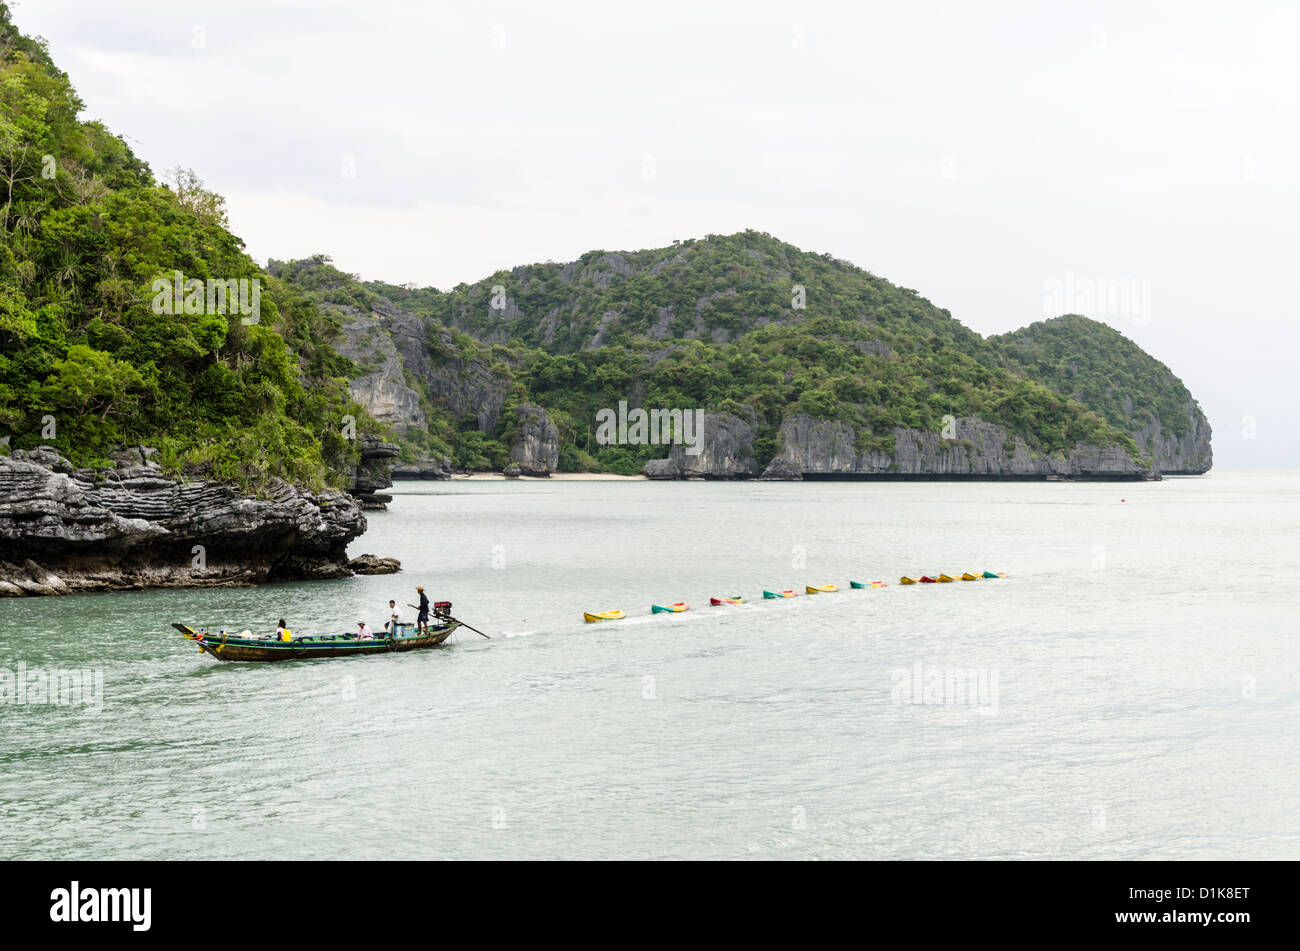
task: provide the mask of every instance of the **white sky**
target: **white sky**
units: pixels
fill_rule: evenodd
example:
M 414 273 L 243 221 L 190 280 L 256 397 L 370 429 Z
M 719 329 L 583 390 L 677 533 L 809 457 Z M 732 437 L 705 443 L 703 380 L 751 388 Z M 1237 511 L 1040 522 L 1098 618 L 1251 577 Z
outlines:
M 1300 5 L 1234 2 L 955 3 L 581 2 L 190 2 L 23 0 L 11 5 L 19 28 L 46 37 L 94 117 L 128 139 L 157 174 L 178 164 L 193 168 L 229 201 L 232 225 L 258 261 L 324 252 L 361 277 L 448 287 L 508 266 L 754 228 L 813 251 L 828 251 L 925 295 L 981 334 L 1003 332 L 1070 308 L 1104 319 L 1180 374 L 1211 418 L 1218 466 L 1300 465 L 1294 273 L 1300 215 L 1300 124 L 1298 120 Z M 1065 286 L 1082 306 L 1058 307 Z

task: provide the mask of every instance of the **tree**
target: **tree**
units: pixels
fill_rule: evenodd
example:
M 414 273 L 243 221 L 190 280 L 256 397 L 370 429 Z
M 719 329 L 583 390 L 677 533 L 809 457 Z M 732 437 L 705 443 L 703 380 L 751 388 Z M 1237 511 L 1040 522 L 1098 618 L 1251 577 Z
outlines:
M 206 188 L 205 184 L 193 169 L 186 169 L 178 166 L 165 173 L 164 182 L 173 192 L 178 206 L 193 215 L 204 224 L 225 228 L 229 226 L 224 197 Z

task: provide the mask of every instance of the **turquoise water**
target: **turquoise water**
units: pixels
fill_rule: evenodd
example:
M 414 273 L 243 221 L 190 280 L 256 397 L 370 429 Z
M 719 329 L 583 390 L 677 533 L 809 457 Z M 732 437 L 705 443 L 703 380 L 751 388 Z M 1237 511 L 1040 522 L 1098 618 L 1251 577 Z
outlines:
M 1300 477 L 1293 473 L 1221 473 L 1154 484 L 844 483 L 794 484 L 468 482 L 405 484 L 351 551 L 400 557 L 402 574 L 237 590 L 171 591 L 0 601 L 0 668 L 86 668 L 102 676 L 102 705 L 0 704 L 0 856 L 7 858 L 471 858 L 1169 858 L 1300 857 L 1300 769 L 1295 752 L 1300 711 L 1300 654 L 1294 637 L 1300 567 Z M 169 629 L 170 621 L 269 631 L 282 615 L 295 631 L 352 629 L 359 618 L 379 627 L 388 598 L 413 603 L 418 582 L 492 639 L 461 631 L 447 648 L 415 654 L 270 665 L 217 664 Z M 1009 575 L 996 581 L 901 587 L 898 576 L 990 569 Z M 843 592 L 762 602 L 761 589 L 827 583 Z M 584 625 L 583 610 L 626 609 L 627 621 Z M 687 614 L 650 616 L 650 603 L 691 602 Z M 710 609 L 708 596 L 739 594 L 747 605 Z M 884 590 L 848 591 L 848 580 L 889 580 Z

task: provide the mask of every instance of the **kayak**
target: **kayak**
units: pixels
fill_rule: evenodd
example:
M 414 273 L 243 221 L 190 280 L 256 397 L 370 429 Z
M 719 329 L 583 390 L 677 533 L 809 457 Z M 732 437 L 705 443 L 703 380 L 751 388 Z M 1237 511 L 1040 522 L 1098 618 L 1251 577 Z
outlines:
M 957 579 L 951 577 L 946 574 L 941 573 L 936 580 L 941 583 L 948 583 L 953 582 Z
M 797 592 L 791 589 L 786 589 L 779 592 L 764 590 L 762 596 L 766 599 L 792 598 L 797 597 Z
M 874 588 L 882 588 L 888 585 L 882 581 L 874 581 L 869 583 L 853 581 L 850 582 L 851 587 L 855 589 Z
M 932 578 L 928 576 L 922 576 L 919 580 L 920 583 L 937 583 L 939 579 Z
M 624 611 L 615 609 L 601 612 L 584 612 L 584 620 L 588 623 L 592 623 L 600 621 L 624 619 L 627 615 Z
M 818 586 L 805 585 L 805 589 L 807 594 L 826 593 L 831 593 L 839 590 L 837 586 L 833 584 L 827 584 Z
M 689 610 L 690 606 L 684 602 L 677 602 L 667 605 L 651 605 L 652 613 L 680 613 Z
M 988 579 L 1004 578 L 1006 577 L 1005 573 L 994 573 L 989 571 L 985 571 L 982 576 L 983 578 Z
M 900 577 L 900 584 L 905 585 L 913 585 L 917 583 L 916 580 L 906 576 Z
M 743 597 L 739 596 L 732 596 L 730 597 L 710 597 L 710 604 L 714 606 L 727 605 L 738 605 L 743 604 Z
M 960 580 L 964 581 L 968 581 L 981 580 L 978 576 L 968 572 L 962 574 Z

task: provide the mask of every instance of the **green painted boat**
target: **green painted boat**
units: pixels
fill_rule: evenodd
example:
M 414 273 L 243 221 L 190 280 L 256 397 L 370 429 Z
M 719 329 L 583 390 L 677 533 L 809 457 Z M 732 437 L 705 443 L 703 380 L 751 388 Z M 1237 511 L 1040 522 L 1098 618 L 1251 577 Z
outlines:
M 414 624 L 400 624 L 396 636 L 383 633 L 363 640 L 352 634 L 295 636 L 286 642 L 223 631 L 211 633 L 203 629 L 194 629 L 179 623 L 172 624 L 186 639 L 196 643 L 202 653 L 206 653 L 221 661 L 254 662 L 274 662 L 303 659 L 341 658 L 367 654 L 402 652 L 426 649 L 441 645 L 460 626 L 460 622 L 449 619 L 439 619 L 443 622 L 437 626 L 430 625 L 426 634 L 420 634 Z

